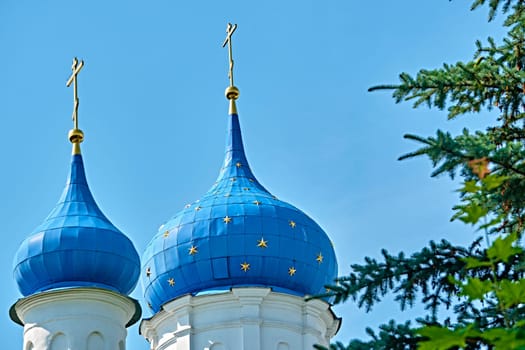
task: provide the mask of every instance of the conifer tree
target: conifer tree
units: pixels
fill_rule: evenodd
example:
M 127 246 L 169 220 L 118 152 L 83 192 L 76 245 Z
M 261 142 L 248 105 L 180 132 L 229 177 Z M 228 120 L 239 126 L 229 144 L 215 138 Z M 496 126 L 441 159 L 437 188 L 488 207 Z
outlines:
M 414 76 L 404 73 L 400 74 L 398 84 L 374 86 L 368 90 L 392 90 L 395 102 L 412 101 L 414 107 L 426 106 L 446 111 L 449 119 L 486 110 L 497 115 L 497 121 L 485 130 L 472 133 L 466 128 L 458 136 L 438 129 L 434 136 L 424 137 L 409 134 L 404 137 L 421 145 L 416 151 L 399 157 L 403 159 L 425 156 L 430 159 L 434 168 L 432 176 L 447 174 L 452 177 L 461 176 L 462 183 L 452 219 L 474 226 L 480 234 L 467 246 L 459 246 L 444 240 L 430 243 L 419 251 L 409 254 L 391 254 L 383 249 L 381 259 L 365 258 L 364 263 L 351 265 L 351 274 L 339 278 L 329 289 L 337 304 L 351 300 L 368 311 L 387 294 L 392 294 L 403 310 L 417 303 L 424 304 L 426 313 L 412 322 L 400 323 L 392 321 L 380 326 L 378 331 L 367 329 L 369 339 L 351 341 L 348 345 L 340 343 L 331 345 L 331 350 L 408 349 L 436 350 L 457 349 L 525 349 L 525 253 L 521 245 L 525 222 L 525 71 L 525 0 L 474 0 L 470 9 L 489 8 L 489 22 L 497 15 L 505 17 L 506 35 L 500 43 L 490 37 L 486 42 L 477 41 L 473 60 L 450 64 L 431 70 L 421 70 Z M 448 309 L 451 316 L 445 319 L 439 317 L 441 309 Z

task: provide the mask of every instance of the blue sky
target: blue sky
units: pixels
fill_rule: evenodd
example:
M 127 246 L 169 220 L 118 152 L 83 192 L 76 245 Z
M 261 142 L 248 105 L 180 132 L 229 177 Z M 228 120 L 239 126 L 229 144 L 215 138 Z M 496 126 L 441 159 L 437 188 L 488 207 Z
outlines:
M 12 277 L 12 258 L 20 242 L 44 219 L 56 202 L 64 186 L 70 158 L 70 146 L 66 135 L 71 126 L 72 90 L 65 87 L 74 55 L 86 61 L 79 79 L 80 127 L 85 133 L 83 151 L 88 180 L 96 201 L 108 217 L 131 238 L 140 253 L 160 225 L 186 204 L 200 197 L 212 184 L 222 163 L 227 122 L 227 102 L 223 94 L 228 82 L 227 50 L 221 48 L 227 21 L 239 24 L 234 37 L 235 79 L 241 93 L 238 106 L 247 155 L 256 177 L 274 194 L 307 212 L 325 229 L 335 243 L 341 274 L 348 273 L 350 263 L 361 262 L 365 256 L 378 256 L 381 250 L 413 252 L 431 240 L 446 238 L 454 242 L 467 242 L 475 235 L 470 228 L 449 221 L 458 186 L 447 178 L 429 179 L 431 168 L 427 159 L 399 162 L 395 159 L 416 146 L 402 139 L 403 133 L 433 134 L 437 127 L 458 132 L 462 127 L 483 128 L 493 117 L 482 114 L 447 122 L 445 113 L 425 109 L 413 110 L 409 104 L 395 105 L 388 92 L 368 93 L 367 88 L 375 84 L 396 82 L 398 74 L 472 58 L 475 39 L 501 35 L 500 20 L 486 24 L 487 9 L 469 12 L 469 2 L 440 0 L 430 1 L 252 1 L 91 1 L 87 2 L 6 0 L 0 1 L 0 115 L 4 124 L 0 130 L 0 198 L 3 243 L 0 258 L 0 324 L 4 348 L 21 348 L 22 328 L 9 320 L 8 309 L 20 296 Z M 374 326 L 393 317 L 402 320 L 417 314 L 419 310 L 404 314 L 389 300 L 368 315 L 351 303 L 334 308 L 344 321 L 337 339 L 343 341 L 363 335 L 365 326 Z M 132 327 L 128 341 L 128 350 L 148 350 L 148 345 Z M 142 291 L 139 285 L 132 296 L 140 300 Z

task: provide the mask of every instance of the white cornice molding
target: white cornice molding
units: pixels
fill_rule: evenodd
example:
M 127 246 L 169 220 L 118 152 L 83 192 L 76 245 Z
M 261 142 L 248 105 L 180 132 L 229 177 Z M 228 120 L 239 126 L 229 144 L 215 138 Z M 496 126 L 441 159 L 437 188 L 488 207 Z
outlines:
M 192 339 L 202 334 L 232 334 L 248 327 L 256 327 L 255 329 L 279 330 L 284 331 L 288 334 L 301 337 L 306 336 L 328 342 L 331 337 L 339 330 L 340 319 L 336 317 L 328 303 L 320 299 L 305 300 L 305 298 L 284 293 L 273 292 L 270 288 L 254 287 L 243 288 L 233 288 L 229 291 L 197 295 L 184 295 L 165 304 L 160 311 L 148 319 L 143 319 L 140 326 L 140 333 L 150 341 L 152 348 L 157 350 L 168 349 L 186 349 L 180 342 L 184 338 L 184 343 L 188 343 Z M 256 342 L 261 340 L 252 339 Z

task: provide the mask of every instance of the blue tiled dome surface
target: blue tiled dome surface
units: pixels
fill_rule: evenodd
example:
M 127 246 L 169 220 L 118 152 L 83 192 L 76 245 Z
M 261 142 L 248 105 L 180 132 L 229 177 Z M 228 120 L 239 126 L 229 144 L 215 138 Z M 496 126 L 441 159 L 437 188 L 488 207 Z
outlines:
M 237 286 L 259 286 L 270 287 L 274 290 L 297 295 L 313 295 L 325 292 L 324 285 L 332 283 L 337 274 L 337 263 L 332 245 L 326 233 L 307 215 L 293 206 L 274 197 L 257 181 L 248 165 L 243 147 L 238 117 L 235 113 L 230 118 L 229 136 L 224 165 L 214 186 L 199 200 L 187 206 L 164 224 L 146 248 L 142 258 L 142 282 L 146 300 L 154 312 L 158 312 L 163 304 L 183 294 L 225 289 Z
M 109 289 L 128 295 L 137 284 L 140 272 L 140 262 L 139 257 L 131 241 L 108 220 L 98 207 L 90 191 L 86 180 L 82 156 L 78 154 L 73 156 L 67 183 L 62 196 L 53 210 L 40 226 L 35 229 L 31 235 L 22 242 L 14 258 L 14 276 L 20 291 L 25 296 L 39 292 L 56 288 L 91 286 Z

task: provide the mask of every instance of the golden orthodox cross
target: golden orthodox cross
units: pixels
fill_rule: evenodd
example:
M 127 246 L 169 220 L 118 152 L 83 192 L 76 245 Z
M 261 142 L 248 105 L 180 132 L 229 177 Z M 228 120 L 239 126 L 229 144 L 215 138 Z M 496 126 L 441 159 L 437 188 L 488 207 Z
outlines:
M 227 35 L 223 43 L 222 47 L 225 47 L 227 43 L 229 47 L 229 63 L 230 61 L 229 72 L 230 86 L 234 86 L 233 73 L 233 69 L 234 63 L 232 55 L 232 43 L 231 39 L 232 35 L 236 29 L 237 28 L 237 24 L 232 25 L 231 23 L 228 23 L 226 31 Z
M 72 69 L 72 73 L 67 82 L 66 85 L 68 88 L 73 82 L 74 98 L 74 108 L 72 116 L 72 119 L 74 123 L 74 129 L 78 129 L 78 111 L 79 101 L 77 93 L 77 76 L 80 71 L 84 65 L 84 61 L 82 60 L 79 62 L 76 56 L 73 60 Z

